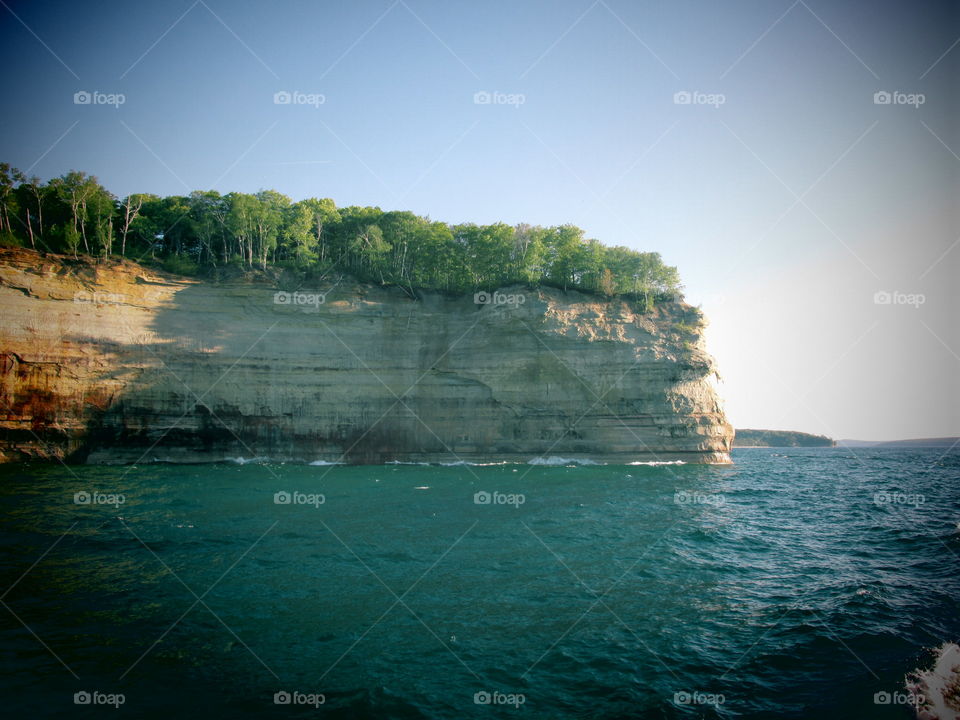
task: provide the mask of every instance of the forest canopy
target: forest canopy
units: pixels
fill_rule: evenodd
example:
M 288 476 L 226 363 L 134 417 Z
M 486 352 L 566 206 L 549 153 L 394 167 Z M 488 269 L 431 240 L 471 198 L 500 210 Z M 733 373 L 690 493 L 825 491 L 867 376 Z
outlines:
M 94 176 L 75 170 L 45 182 L 0 162 L 0 242 L 44 251 L 160 262 L 167 270 L 184 274 L 206 274 L 225 267 L 266 268 L 271 266 L 320 272 L 340 271 L 370 282 L 457 293 L 488 290 L 514 283 L 571 288 L 607 295 L 628 294 L 652 298 L 678 295 L 681 287 L 676 268 L 664 264 L 659 254 L 603 245 L 572 224 L 544 227 L 524 224 L 452 225 L 405 211 L 382 211 L 379 207 L 338 206 L 328 198 L 295 201 L 272 189 L 255 193 L 196 191 L 186 196 L 161 196 L 140 193 L 117 199 Z

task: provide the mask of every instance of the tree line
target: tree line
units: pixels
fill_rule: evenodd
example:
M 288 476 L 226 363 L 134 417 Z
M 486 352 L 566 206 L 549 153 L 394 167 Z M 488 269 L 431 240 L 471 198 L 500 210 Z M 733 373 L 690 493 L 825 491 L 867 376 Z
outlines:
M 255 193 L 196 191 L 184 196 L 162 196 L 140 193 L 117 199 L 94 176 L 74 170 L 44 183 L 0 162 L 0 243 L 48 251 L 105 258 L 116 256 L 162 263 L 167 270 L 184 274 L 209 274 L 226 267 L 259 268 L 278 267 L 318 272 L 341 271 L 364 281 L 402 286 L 410 291 L 424 288 L 460 294 L 517 283 L 572 288 L 609 296 L 623 294 L 653 298 L 678 295 L 681 288 L 677 268 L 664 264 L 659 254 L 603 245 L 572 224 L 549 227 L 520 224 L 446 224 L 406 211 L 383 211 L 377 207 L 337 207 L 331 198 L 294 200 L 272 189 Z

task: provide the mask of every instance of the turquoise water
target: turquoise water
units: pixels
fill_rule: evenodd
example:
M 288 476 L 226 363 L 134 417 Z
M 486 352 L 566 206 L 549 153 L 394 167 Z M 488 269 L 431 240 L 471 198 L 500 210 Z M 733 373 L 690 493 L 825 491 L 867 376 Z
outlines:
M 904 673 L 929 661 L 927 649 L 960 637 L 960 451 L 915 450 L 748 449 L 735 451 L 734 466 L 336 466 L 260 465 L 97 467 L 25 466 L 0 468 L 3 525 L 0 567 L 4 714 L 8 717 L 100 716 L 163 717 L 546 717 L 909 718 L 904 705 L 874 703 L 875 693 L 901 691 Z M 74 705 L 75 692 L 99 693 L 94 702 L 123 705 Z M 287 706 L 273 703 L 276 692 L 301 693 Z M 91 502 L 77 505 L 74 493 L 96 491 Z M 291 493 L 291 503 L 275 503 L 277 492 Z M 492 493 L 487 504 L 474 502 L 480 492 Z

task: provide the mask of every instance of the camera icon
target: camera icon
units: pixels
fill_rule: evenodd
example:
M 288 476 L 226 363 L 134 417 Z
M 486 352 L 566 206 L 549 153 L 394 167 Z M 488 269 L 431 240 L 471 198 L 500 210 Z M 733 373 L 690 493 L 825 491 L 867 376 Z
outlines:
M 688 504 L 692 499 L 690 494 L 686 491 L 679 491 L 674 493 L 674 500 L 676 504 Z
M 286 91 L 279 91 L 273 94 L 273 103 L 277 105 L 287 105 L 291 104 L 292 96 L 290 92 Z
M 291 493 L 284 491 L 280 491 L 274 494 L 274 503 L 280 505 L 285 505 L 291 503 Z
M 473 100 L 474 104 L 481 105 L 486 105 L 491 103 L 492 99 L 491 93 L 484 91 L 479 91 L 473 94 Z
M 486 505 L 490 504 L 492 500 L 492 494 L 486 491 L 480 491 L 474 494 L 473 499 L 474 503 L 480 505 Z
M 674 692 L 674 703 L 678 705 L 687 705 L 691 703 L 692 699 L 691 694 L 685 691 Z
M 90 494 L 86 491 L 79 491 L 74 494 L 74 503 L 79 505 L 83 505 L 90 504 L 91 500 Z
M 673 100 L 674 104 L 683 105 L 687 105 L 691 104 L 692 100 L 692 94 L 688 91 L 679 91 L 673 94 Z
M 892 294 L 887 291 L 878 291 L 874 293 L 873 298 L 874 304 L 881 305 L 887 305 L 891 304 L 892 300 Z
M 91 704 L 92 698 L 90 693 L 86 691 L 81 691 L 74 694 L 73 698 L 74 704 L 79 705 L 87 705 Z
M 73 98 L 74 104 L 81 105 L 87 105 L 91 104 L 92 100 L 92 94 L 87 91 L 79 91 L 73 94 Z
M 892 96 L 890 92 L 886 91 L 878 91 L 874 93 L 873 100 L 875 105 L 887 105 L 891 104 L 892 100 Z
M 480 705 L 489 705 L 492 701 L 492 697 L 490 693 L 486 691 L 479 691 L 474 694 L 474 703 Z
M 285 691 L 279 691 L 274 694 L 273 698 L 274 704 L 280 705 L 284 705 L 291 704 L 292 698 L 291 694 Z
M 287 305 L 291 304 L 292 300 L 292 294 L 288 292 L 283 291 L 279 291 L 274 294 L 274 304 L 283 305 Z
M 874 704 L 883 705 L 887 705 L 891 704 L 892 698 L 890 693 L 886 691 L 882 691 L 875 693 L 873 698 Z
M 490 304 L 492 300 L 491 294 L 487 292 L 482 291 L 474 294 L 474 303 L 480 305 Z

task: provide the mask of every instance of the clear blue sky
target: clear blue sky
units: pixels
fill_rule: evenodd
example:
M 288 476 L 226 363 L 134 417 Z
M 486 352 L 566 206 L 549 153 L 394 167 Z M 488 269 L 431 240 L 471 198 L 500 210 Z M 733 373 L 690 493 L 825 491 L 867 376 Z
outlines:
M 446 222 L 575 223 L 603 242 L 659 252 L 681 270 L 691 302 L 702 303 L 712 323 L 708 341 L 719 362 L 728 409 L 734 424 L 876 439 L 960 434 L 960 292 L 960 156 L 960 4 L 809 0 L 639 3 L 621 0 L 483 1 L 229 2 L 225 0 L 79 3 L 3 0 L 0 11 L 5 107 L 0 116 L 0 158 L 45 179 L 75 168 L 91 172 L 114 194 L 276 189 L 292 197 L 332 197 L 339 203 L 408 209 Z M 124 94 L 123 105 L 76 105 L 77 91 Z M 924 94 L 923 105 L 874 103 L 876 91 Z M 923 294 L 924 304 L 876 304 L 874 294 L 882 291 Z M 324 95 L 321 105 L 273 103 L 278 91 Z M 675 104 L 674 94 L 682 92 L 722 95 L 723 104 Z M 473 102 L 481 91 L 524 96 L 521 105 Z

